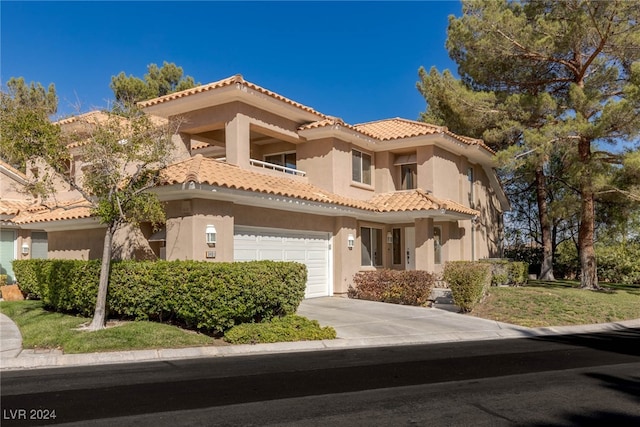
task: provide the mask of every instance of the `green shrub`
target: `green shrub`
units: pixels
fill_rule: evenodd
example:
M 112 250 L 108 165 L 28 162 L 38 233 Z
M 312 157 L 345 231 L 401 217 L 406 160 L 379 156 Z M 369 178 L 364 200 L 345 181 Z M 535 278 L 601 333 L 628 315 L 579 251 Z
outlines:
M 306 268 L 302 263 L 262 261 L 242 263 L 215 263 L 191 261 L 121 261 L 112 263 L 107 300 L 108 315 L 142 320 L 173 320 L 189 327 L 210 332 L 221 333 L 237 324 L 254 322 L 294 313 L 304 297 L 306 282 Z M 46 307 L 57 311 L 78 313 L 88 317 L 94 312 L 100 271 L 100 261 L 53 260 L 24 260 L 15 271 L 22 290 L 39 296 Z
M 427 303 L 437 278 L 434 274 L 424 271 L 405 271 L 385 269 L 386 270 L 359 272 L 354 277 L 354 286 L 349 288 L 349 297 L 353 298 L 399 304 L 420 306 Z
M 8 275 L 4 274 L 0 274 L 0 286 L 4 286 L 7 285 L 8 277 Z
M 554 276 L 558 279 L 576 279 L 581 271 L 580 263 L 576 246 L 574 242 L 570 240 L 565 240 L 558 245 L 554 254 L 553 266 Z
M 451 261 L 445 263 L 443 278 L 448 284 L 451 290 L 454 303 L 460 307 L 461 311 L 466 312 L 470 312 L 473 308 L 483 297 L 490 283 L 491 277 L 491 265 L 487 263 L 483 263 L 463 261 Z
M 519 262 L 523 262 L 527 264 L 527 274 L 533 274 L 538 275 L 540 274 L 543 257 L 543 247 L 535 247 L 520 245 L 504 249 L 504 257 Z
M 515 261 L 511 261 L 508 268 L 509 272 L 510 284 L 518 286 L 526 284 L 528 280 L 528 276 L 529 266 L 527 262 Z
M 611 243 L 613 244 L 597 243 L 595 249 L 596 253 L 597 265 L 598 279 L 604 282 L 618 283 L 623 284 L 640 284 L 640 242 L 626 242 L 624 243 Z
M 39 273 L 41 270 L 45 260 L 37 259 L 30 260 L 14 260 L 12 264 L 15 277 L 20 290 L 24 293 L 36 298 L 40 298 L 42 292 L 40 286 L 42 282 L 39 278 Z
M 321 327 L 316 320 L 312 320 L 296 315 L 289 315 L 281 318 L 275 318 L 265 322 L 259 323 L 248 323 L 237 325 L 225 332 L 224 337 L 225 341 L 235 344 L 246 344 L 267 343 L 291 341 L 336 339 L 336 331 L 330 327 Z
M 478 262 L 491 264 L 491 286 L 520 285 L 527 283 L 529 266 L 526 262 L 516 261 L 512 261 L 504 259 L 483 259 Z

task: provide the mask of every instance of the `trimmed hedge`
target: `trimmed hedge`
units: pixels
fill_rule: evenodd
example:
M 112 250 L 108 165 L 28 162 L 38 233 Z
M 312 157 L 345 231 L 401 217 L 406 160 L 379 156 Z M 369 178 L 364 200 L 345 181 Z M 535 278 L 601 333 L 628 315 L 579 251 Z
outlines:
M 354 277 L 354 286 L 349 288 L 348 295 L 351 298 L 362 299 L 382 302 L 399 304 L 420 306 L 424 305 L 428 302 L 431 292 L 435 285 L 436 281 L 436 276 L 432 273 L 424 271 L 405 271 L 385 269 L 385 270 L 359 272 Z
M 528 277 L 529 266 L 526 262 L 514 261 L 503 259 L 483 259 L 478 262 L 491 264 L 491 286 L 501 286 L 508 285 L 519 286 L 527 283 Z
M 336 339 L 336 331 L 331 327 L 321 327 L 316 320 L 311 320 L 301 316 L 295 315 L 289 315 L 281 318 L 277 318 L 261 323 L 247 323 L 235 326 L 227 331 L 224 336 L 225 341 L 234 344 L 249 344 L 313 340 Z
M 482 263 L 466 261 L 450 261 L 445 263 L 443 278 L 448 284 L 451 290 L 454 303 L 460 307 L 461 311 L 466 312 L 470 312 L 473 308 L 484 296 L 491 281 L 491 265 L 487 263 Z
M 294 313 L 304 297 L 307 273 L 304 265 L 291 262 L 260 261 L 241 263 L 214 263 L 191 261 L 121 261 L 112 263 L 107 303 L 109 316 L 132 318 L 138 320 L 172 320 L 184 324 L 188 327 L 211 332 L 221 333 L 237 324 L 259 322 L 263 320 Z M 58 311 L 78 313 L 90 317 L 95 309 L 101 261 L 52 260 L 21 260 L 14 262 L 14 270 L 21 290 L 42 299 L 45 307 Z

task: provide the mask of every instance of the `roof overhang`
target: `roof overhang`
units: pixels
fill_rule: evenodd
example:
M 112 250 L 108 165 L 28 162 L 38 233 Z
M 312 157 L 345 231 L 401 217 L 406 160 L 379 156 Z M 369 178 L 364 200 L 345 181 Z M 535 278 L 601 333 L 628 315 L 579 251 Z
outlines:
M 296 198 L 250 191 L 231 189 L 224 187 L 193 183 L 189 183 L 158 187 L 152 189 L 158 196 L 161 201 L 167 201 L 182 200 L 194 198 L 223 201 L 229 202 L 240 205 L 326 216 L 349 216 L 361 220 L 385 223 L 403 223 L 422 218 L 431 218 L 435 221 L 446 221 L 469 220 L 473 219 L 473 215 L 442 209 L 386 212 L 372 211 L 328 203 L 324 203 Z
M 17 225 L 23 229 L 33 229 L 42 230 L 48 232 L 70 231 L 103 228 L 107 226 L 100 223 L 98 219 L 94 218 L 82 218 L 80 219 L 59 220 L 51 221 L 46 221 L 23 223 Z
M 454 154 L 463 156 L 472 162 L 490 166 L 494 165 L 494 155 L 480 145 L 467 144 L 456 139 L 443 132 L 425 135 L 421 135 L 393 140 L 385 140 L 381 141 L 339 124 L 314 128 L 302 129 L 297 132 L 309 141 L 325 138 L 336 138 L 373 152 L 379 152 L 393 150 L 403 150 L 433 145 L 437 146 Z
M 325 117 L 321 114 L 313 112 L 269 95 L 239 82 L 192 94 L 143 107 L 143 110 L 147 113 L 165 118 L 182 115 L 190 112 L 237 101 L 274 113 L 300 123 L 313 122 Z
M 0 172 L 18 183 L 23 185 L 27 185 L 28 181 L 25 175 L 9 166 L 4 164 L 4 162 L 0 161 Z

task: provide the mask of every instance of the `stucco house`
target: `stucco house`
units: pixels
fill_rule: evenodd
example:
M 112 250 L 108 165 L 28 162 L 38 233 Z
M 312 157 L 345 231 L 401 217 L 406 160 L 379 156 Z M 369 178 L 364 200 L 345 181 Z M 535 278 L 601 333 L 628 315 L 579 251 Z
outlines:
M 179 124 L 179 132 L 173 135 L 175 161 L 162 171 L 163 184 L 152 190 L 166 203 L 167 227 L 156 233 L 142 229 L 158 257 L 169 260 L 240 261 L 263 259 L 300 261 L 308 266 L 307 298 L 346 293 L 354 275 L 359 271 L 386 268 L 440 272 L 447 260 L 473 260 L 501 255 L 502 213 L 510 207 L 493 168 L 494 152 L 481 141 L 454 134 L 446 128 L 398 118 L 351 125 L 236 76 L 140 103 L 148 114 Z M 100 258 L 104 231 L 83 206 L 62 209 L 21 212 L 11 221 L 16 228 L 47 231 L 49 258 Z

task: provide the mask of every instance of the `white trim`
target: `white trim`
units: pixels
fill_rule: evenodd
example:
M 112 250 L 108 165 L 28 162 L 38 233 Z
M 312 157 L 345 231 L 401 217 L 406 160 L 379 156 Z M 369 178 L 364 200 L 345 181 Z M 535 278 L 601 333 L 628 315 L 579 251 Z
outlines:
M 249 158 L 249 164 L 252 166 L 265 168 L 284 173 L 292 174 L 294 175 L 303 177 L 306 176 L 306 172 L 300 170 L 278 165 L 273 163 L 258 160 Z M 277 155 L 276 153 L 272 155 Z
M 42 230 L 46 232 L 69 231 L 102 228 L 106 228 L 106 225 L 100 223 L 98 219 L 94 218 L 84 218 L 82 219 L 61 220 L 42 222 L 37 222 L 22 224 L 18 224 L 24 229 L 33 229 Z
M 23 185 L 27 185 L 29 182 L 25 177 L 20 174 L 16 173 L 14 170 L 7 168 L 4 164 L 0 163 L 0 171 L 15 181 Z

